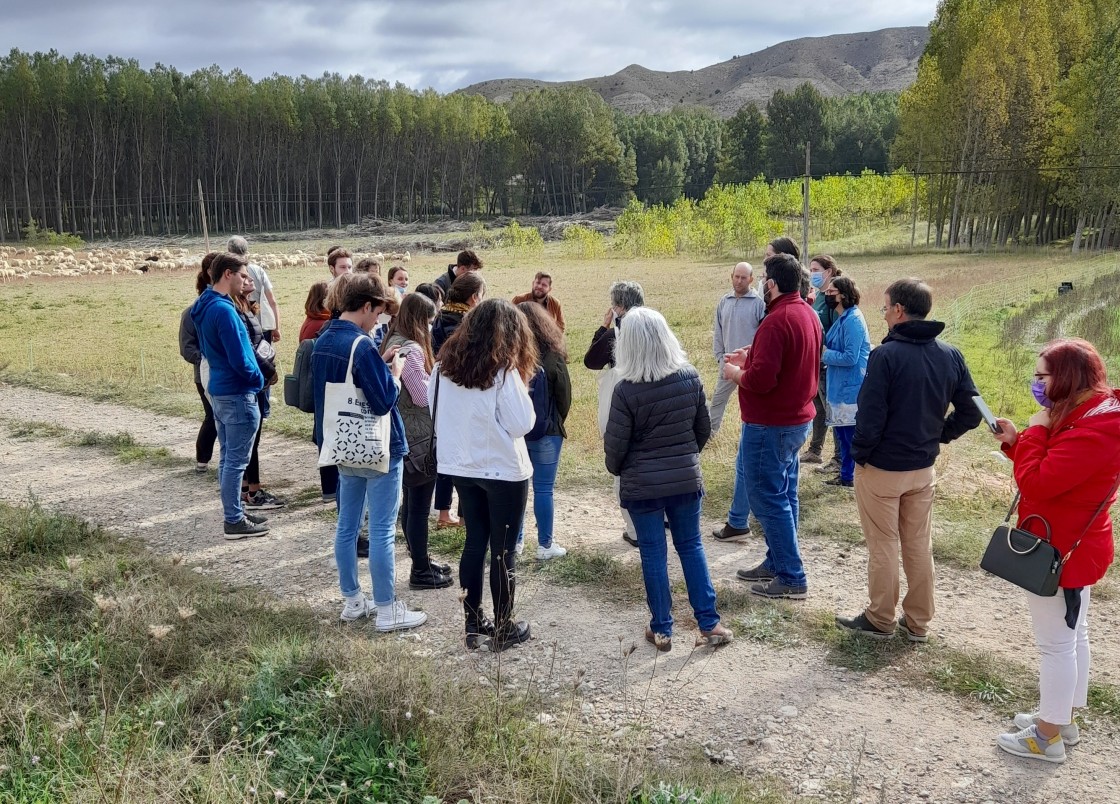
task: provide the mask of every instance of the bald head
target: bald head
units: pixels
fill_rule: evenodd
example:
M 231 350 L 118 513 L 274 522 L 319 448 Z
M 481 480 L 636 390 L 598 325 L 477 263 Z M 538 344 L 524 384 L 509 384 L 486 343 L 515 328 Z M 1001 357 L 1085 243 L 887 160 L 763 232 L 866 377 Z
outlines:
M 731 275 L 733 290 L 736 296 L 745 296 L 749 291 L 753 276 L 753 269 L 750 263 L 746 262 L 740 262 L 733 267 L 732 277 Z

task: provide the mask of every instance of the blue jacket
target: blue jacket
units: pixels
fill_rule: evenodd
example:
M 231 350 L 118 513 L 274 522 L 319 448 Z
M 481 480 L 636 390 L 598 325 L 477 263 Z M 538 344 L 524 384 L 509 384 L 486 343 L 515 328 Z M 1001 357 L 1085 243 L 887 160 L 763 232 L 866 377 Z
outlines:
M 353 342 L 357 338 L 364 338 L 367 343 L 358 345 L 354 355 L 353 378 L 356 385 L 363 391 L 372 410 L 377 414 L 391 416 L 390 457 L 406 456 L 408 449 L 403 420 L 397 406 L 399 387 L 386 364 L 378 352 L 373 340 L 355 324 L 341 320 L 333 320 L 321 332 L 316 341 L 312 357 L 312 366 L 315 400 L 314 439 L 317 446 L 322 444 L 323 413 L 326 382 L 344 382 Z
M 230 298 L 207 287 L 190 308 L 190 317 L 195 326 L 200 349 L 209 366 L 208 392 L 214 396 L 257 394 L 264 388 L 265 378 L 259 368 L 246 328 Z
M 844 311 L 826 332 L 821 364 L 827 367 L 826 400 L 828 404 L 827 424 L 831 426 L 854 426 L 856 422 L 857 401 L 866 373 L 870 349 L 869 333 L 864 318 L 856 306 Z

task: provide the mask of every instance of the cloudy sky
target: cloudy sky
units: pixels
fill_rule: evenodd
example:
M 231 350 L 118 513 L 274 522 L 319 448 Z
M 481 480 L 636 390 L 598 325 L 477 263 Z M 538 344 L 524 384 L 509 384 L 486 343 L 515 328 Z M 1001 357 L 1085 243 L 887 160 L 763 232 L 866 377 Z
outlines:
M 136 58 L 146 69 L 158 62 L 189 72 L 215 63 L 227 70 L 237 67 L 257 79 L 274 73 L 317 76 L 325 72 L 353 74 L 447 92 L 483 80 L 514 77 L 565 80 L 612 74 L 634 62 L 655 70 L 696 69 L 794 38 L 926 24 L 934 17 L 937 0 L 593 0 L 194 0 L 0 0 L 0 50 L 79 52 Z

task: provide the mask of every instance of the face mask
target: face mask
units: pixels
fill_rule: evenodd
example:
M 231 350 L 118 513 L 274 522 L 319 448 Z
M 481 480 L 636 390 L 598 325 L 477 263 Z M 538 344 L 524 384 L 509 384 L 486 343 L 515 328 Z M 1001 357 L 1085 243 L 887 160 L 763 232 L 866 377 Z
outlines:
M 827 308 L 832 309 L 836 309 L 839 304 L 839 296 L 825 296 L 825 304 Z
M 1053 407 L 1053 403 L 1046 394 L 1045 385 L 1045 381 L 1041 379 L 1035 379 L 1031 385 L 1031 390 L 1034 397 L 1039 404 L 1048 409 Z
M 404 284 L 397 287 L 398 290 L 402 295 L 406 293 L 408 288 L 408 284 Z
M 810 275 L 810 279 L 811 285 L 815 288 L 819 288 L 823 287 L 824 281 L 824 277 L 823 273 L 813 272 Z

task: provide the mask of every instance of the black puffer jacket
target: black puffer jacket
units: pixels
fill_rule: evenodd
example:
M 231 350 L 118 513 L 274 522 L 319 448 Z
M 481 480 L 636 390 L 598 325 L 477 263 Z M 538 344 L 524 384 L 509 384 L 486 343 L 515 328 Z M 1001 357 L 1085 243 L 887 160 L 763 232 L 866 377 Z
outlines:
M 710 436 L 710 422 L 703 386 L 694 367 L 686 366 L 679 371 L 656 382 L 638 383 L 622 380 L 614 388 L 609 419 L 604 437 L 607 470 L 612 474 L 621 476 L 621 497 L 623 501 L 654 499 L 703 491 L 699 454 Z

